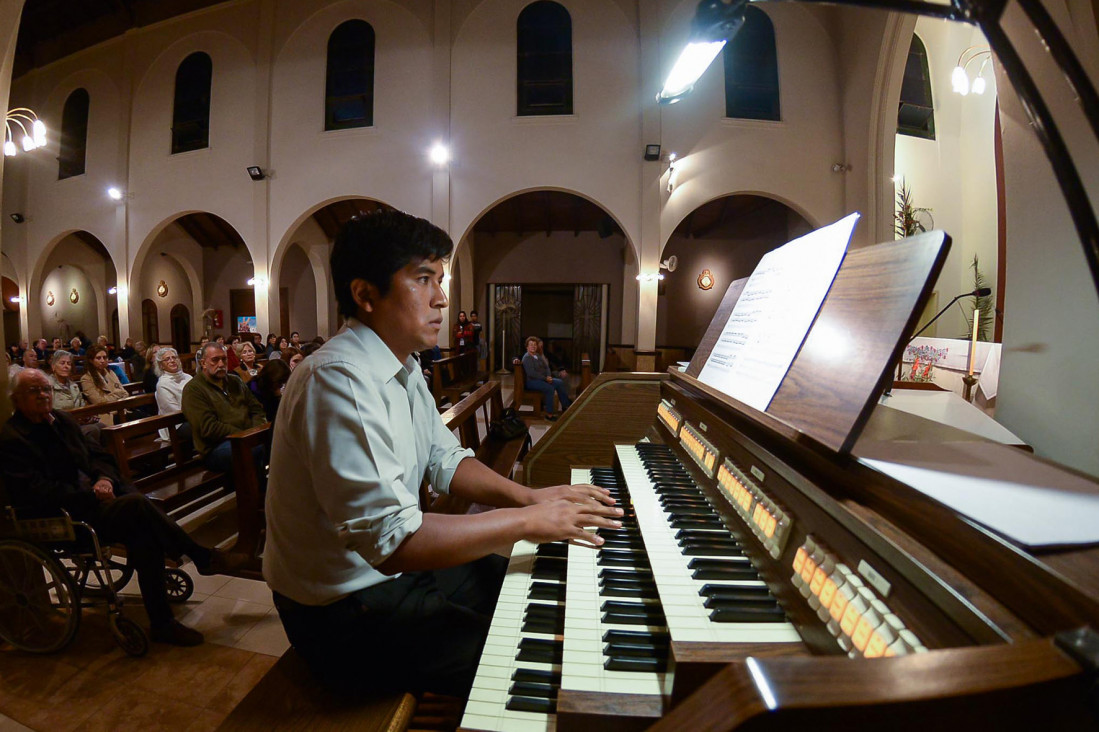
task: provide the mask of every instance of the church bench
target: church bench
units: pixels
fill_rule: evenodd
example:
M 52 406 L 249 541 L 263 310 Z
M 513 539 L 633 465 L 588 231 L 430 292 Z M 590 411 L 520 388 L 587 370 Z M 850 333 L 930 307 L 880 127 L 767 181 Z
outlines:
M 525 372 L 520 359 L 513 359 L 513 373 L 514 387 L 512 403 L 512 407 L 518 410 L 521 406 L 529 404 L 533 409 L 533 415 L 538 418 L 543 418 L 545 414 L 543 409 L 544 397 L 542 393 L 535 391 L 530 391 L 525 388 Z M 560 408 L 560 402 L 555 393 L 554 398 L 554 405 Z M 588 379 L 590 384 L 590 368 L 589 366 Z
M 400 732 L 409 728 L 416 706 L 416 698 L 407 693 L 344 695 L 327 690 L 313 677 L 303 659 L 292 647 L 285 653 L 223 721 L 218 730 L 229 732 L 243 731 L 266 732 L 270 730 L 355 730 L 363 732 Z
M 460 442 L 462 446 L 473 450 L 477 459 L 499 474 L 509 478 L 513 476 L 516 463 L 522 460 L 530 446 L 529 438 L 526 434 L 510 440 L 502 441 L 488 437 L 481 439 L 477 421 L 478 414 L 483 415 L 486 426 L 501 415 L 504 410 L 500 382 L 490 380 L 440 415 L 447 429 L 458 432 Z M 430 507 L 431 512 L 442 513 L 465 513 L 470 507 L 469 502 L 450 495 L 441 495 L 431 503 L 424 492 L 421 497 L 421 505 Z
M 180 434 L 180 429 L 186 422 L 182 412 L 145 418 L 109 427 L 103 428 L 103 440 L 117 461 L 122 477 L 176 518 L 204 507 L 228 493 L 224 474 L 207 470 L 195 451 L 191 440 Z M 139 459 L 150 444 L 159 446 L 162 451 L 165 444 L 156 442 L 160 429 L 167 429 L 169 436 L 167 453 L 159 463 L 152 465 Z
M 115 422 L 120 422 L 127 418 L 133 412 L 140 409 L 156 409 L 155 394 L 139 394 L 115 401 L 81 407 L 67 411 L 69 414 L 79 421 L 92 417 L 97 417 L 108 414 L 113 415 Z
M 274 425 L 267 423 L 228 436 L 232 450 L 234 484 L 237 503 L 237 537 L 231 551 L 258 558 L 262 550 L 265 531 L 264 497 L 261 491 L 260 477 L 255 473 L 252 451 L 256 446 L 265 445 L 269 453 Z
M 433 362 L 431 366 L 431 390 L 437 405 L 441 405 L 444 399 L 455 405 L 464 394 L 472 391 L 487 379 L 487 374 L 479 370 L 479 358 L 476 350 L 467 350 L 466 352 L 444 357 Z

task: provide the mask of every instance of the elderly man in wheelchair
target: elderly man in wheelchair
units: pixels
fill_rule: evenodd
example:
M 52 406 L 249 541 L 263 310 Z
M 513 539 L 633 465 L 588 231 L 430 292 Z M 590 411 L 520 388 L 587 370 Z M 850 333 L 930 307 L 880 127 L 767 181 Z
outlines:
M 52 409 L 52 387 L 44 372 L 28 369 L 16 375 L 11 388 L 15 412 L 0 432 L 0 474 L 12 505 L 21 512 L 40 516 L 65 512 L 75 521 L 91 525 L 103 545 L 118 543 L 125 545 L 129 565 L 136 569 L 141 595 L 151 624 L 150 635 L 153 641 L 185 646 L 203 643 L 203 634 L 175 620 L 168 602 L 165 565 L 167 556 L 178 562 L 186 554 L 203 575 L 229 571 L 244 558 L 200 546 L 160 509 L 120 478 L 115 459 L 99 444 L 82 433 L 76 421 L 65 412 Z

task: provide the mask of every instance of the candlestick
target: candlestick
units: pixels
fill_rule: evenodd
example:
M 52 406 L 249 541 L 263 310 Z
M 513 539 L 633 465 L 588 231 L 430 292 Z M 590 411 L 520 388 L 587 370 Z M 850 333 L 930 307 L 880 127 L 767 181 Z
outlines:
M 978 334 L 979 320 L 980 313 L 978 309 L 974 307 L 972 318 L 973 323 L 972 336 L 969 346 L 969 350 L 967 362 L 967 374 L 972 376 L 973 370 L 975 353 Z

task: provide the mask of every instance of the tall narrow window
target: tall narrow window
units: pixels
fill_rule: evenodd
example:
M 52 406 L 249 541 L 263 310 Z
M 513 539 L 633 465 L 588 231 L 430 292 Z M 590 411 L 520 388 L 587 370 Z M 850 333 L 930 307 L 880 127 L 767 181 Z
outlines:
M 519 14 L 517 24 L 517 112 L 518 116 L 543 115 L 568 115 L 573 113 L 571 18 L 564 6 L 549 0 L 540 0 L 529 5 Z
M 172 132 L 172 154 L 209 147 L 209 137 L 212 70 L 212 62 L 210 56 L 202 52 L 196 52 L 187 57 L 179 66 L 176 76 Z
M 375 32 L 370 24 L 362 20 L 351 20 L 341 24 L 332 33 L 328 41 L 326 74 L 325 129 L 330 130 L 373 126 Z
M 58 160 L 58 180 L 84 174 L 85 169 L 90 98 L 86 89 L 80 88 L 71 92 L 64 105 L 62 114 L 60 144 L 60 154 Z
M 766 120 L 780 120 L 780 94 L 777 55 L 773 25 L 767 14 L 757 8 L 749 7 L 746 12 L 744 25 L 734 39 L 723 48 L 726 117 L 731 118 Z
M 934 111 L 931 84 L 926 50 L 918 36 L 913 35 L 903 77 L 899 106 L 897 126 L 897 133 L 929 139 L 935 139 Z

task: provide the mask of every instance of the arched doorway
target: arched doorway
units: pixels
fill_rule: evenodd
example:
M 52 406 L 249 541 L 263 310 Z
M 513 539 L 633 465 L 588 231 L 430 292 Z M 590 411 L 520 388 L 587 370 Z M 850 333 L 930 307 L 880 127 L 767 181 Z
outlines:
M 171 333 L 171 341 L 174 348 L 181 354 L 189 352 L 191 340 L 191 324 L 190 313 L 186 305 L 178 304 L 173 306 L 170 313 Z
M 701 340 L 730 282 L 750 275 L 765 253 L 812 230 L 811 224 L 798 212 L 779 201 L 760 195 L 734 194 L 712 200 L 695 209 L 680 222 L 665 245 L 661 260 L 667 262 L 675 255 L 677 263 L 674 273 L 665 271 L 658 290 L 656 341 L 658 345 L 683 350 L 682 356 L 688 357 Z
M 147 345 L 159 341 L 159 326 L 157 308 L 156 303 L 150 299 L 146 299 L 142 301 L 142 329 L 143 339 Z
M 492 349 L 489 358 L 492 368 L 510 368 L 512 358 L 522 355 L 524 337 L 534 334 L 544 339 L 547 352 L 556 351 L 560 359 L 577 369 L 582 352 L 597 358 L 605 352 L 607 344 L 621 339 L 624 281 L 624 251 L 630 247 L 620 226 L 600 205 L 575 193 L 556 190 L 537 190 L 516 194 L 496 203 L 479 218 L 460 245 L 471 249 L 473 297 L 462 295 L 479 313 Z M 453 270 L 451 283 L 462 280 L 460 266 Z M 451 319 L 455 322 L 459 308 L 451 304 Z M 452 304 L 458 298 L 452 283 Z

